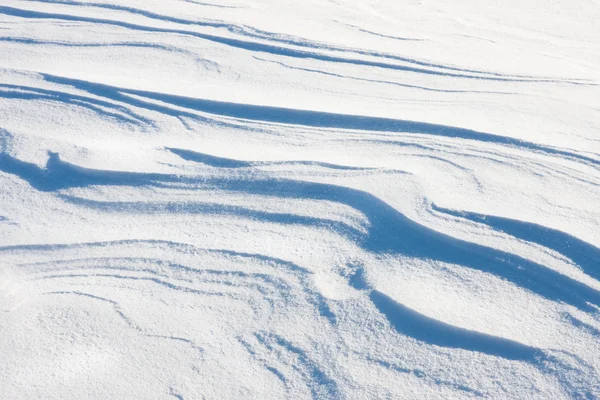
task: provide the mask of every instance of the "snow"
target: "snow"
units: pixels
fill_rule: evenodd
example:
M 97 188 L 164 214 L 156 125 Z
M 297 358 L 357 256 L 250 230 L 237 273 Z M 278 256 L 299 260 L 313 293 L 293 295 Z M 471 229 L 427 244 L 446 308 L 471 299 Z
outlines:
M 96 2 L 61 0 L 2 0 L 0 10 L 0 399 L 306 398 L 329 399 L 404 398 L 514 398 L 545 399 L 600 398 L 600 69 L 600 3 L 590 0 L 571 4 L 565 1 L 418 1 L 128 0 Z

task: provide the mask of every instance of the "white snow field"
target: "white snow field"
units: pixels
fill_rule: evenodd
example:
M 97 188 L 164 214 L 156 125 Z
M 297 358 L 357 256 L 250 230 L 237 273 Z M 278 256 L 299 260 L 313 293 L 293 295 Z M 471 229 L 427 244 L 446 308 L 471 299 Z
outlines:
M 524 399 L 599 399 L 600 393 L 600 4 L 598 0 L 515 1 L 367 0 L 0 0 L 0 399 L 432 399 L 463 398 Z

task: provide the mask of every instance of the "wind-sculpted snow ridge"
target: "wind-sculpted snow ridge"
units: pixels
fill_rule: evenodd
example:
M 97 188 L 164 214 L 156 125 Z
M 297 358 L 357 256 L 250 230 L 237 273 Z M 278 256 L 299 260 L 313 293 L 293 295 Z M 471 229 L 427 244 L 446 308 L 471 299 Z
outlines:
M 0 397 L 10 399 L 179 398 L 256 398 L 375 399 L 469 398 L 600 399 L 600 152 L 598 126 L 598 5 L 547 4 L 542 10 L 535 2 L 496 3 L 324 2 L 241 0 L 225 2 L 173 0 L 163 2 L 121 1 L 10 0 L 0 5 Z

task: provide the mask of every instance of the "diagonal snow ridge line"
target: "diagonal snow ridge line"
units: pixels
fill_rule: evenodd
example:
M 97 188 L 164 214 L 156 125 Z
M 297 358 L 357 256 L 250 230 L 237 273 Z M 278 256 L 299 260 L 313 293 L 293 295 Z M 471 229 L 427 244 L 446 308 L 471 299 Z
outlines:
M 177 203 L 173 202 L 165 203 L 137 202 L 101 202 L 68 196 L 60 196 L 61 199 L 76 205 L 108 213 L 130 213 L 138 215 L 147 214 L 160 214 L 171 213 L 180 215 L 185 214 L 220 215 L 235 216 L 241 218 L 250 219 L 255 221 L 268 222 L 287 225 L 301 225 L 316 228 L 324 228 L 351 239 L 357 240 L 364 236 L 364 230 L 345 222 L 329 219 L 305 216 L 291 213 L 280 213 L 264 211 L 243 207 L 217 203 L 195 202 L 183 202 Z
M 55 19 L 95 24 L 112 25 L 142 32 L 167 33 L 190 36 L 249 51 L 302 59 L 314 59 L 326 62 L 350 64 L 409 72 L 421 74 L 453 78 L 485 80 L 504 82 L 562 83 L 576 85 L 596 85 L 592 82 L 581 82 L 577 80 L 548 78 L 518 78 L 478 75 L 463 73 L 446 72 L 423 68 L 406 66 L 382 62 L 354 59 L 289 48 L 257 42 L 252 42 L 193 31 L 164 28 L 142 25 L 108 19 L 77 16 L 68 14 L 48 13 L 5 6 L 0 6 L 0 14 L 15 16 L 20 18 L 41 19 Z
M 106 48 L 117 49 L 121 48 L 130 49 L 138 49 L 161 50 L 167 52 L 185 56 L 195 60 L 196 62 L 205 63 L 212 66 L 215 70 L 219 70 L 218 65 L 207 59 L 198 56 L 195 52 L 173 45 L 166 45 L 155 43 L 148 41 L 122 41 L 100 42 L 90 41 L 86 42 L 78 41 L 48 40 L 37 39 L 22 37 L 16 37 L 0 36 L 0 42 L 20 44 L 43 47 L 50 46 L 56 46 L 60 48 L 90 48 L 99 49 Z
M 461 349 L 528 363 L 534 366 L 543 373 L 556 377 L 560 382 L 562 386 L 575 396 L 579 395 L 578 388 L 584 386 L 583 382 L 591 382 L 595 385 L 599 385 L 600 381 L 596 375 L 594 367 L 577 356 L 568 352 L 550 349 L 543 349 L 525 345 L 516 341 L 455 326 L 424 315 L 396 301 L 384 293 L 371 287 L 364 275 L 364 268 L 359 268 L 349 283 L 355 288 L 368 293 L 369 298 L 379 312 L 385 316 L 392 328 L 419 341 L 440 347 Z
M 600 304 L 600 292 L 558 272 L 516 255 L 451 237 L 431 229 L 412 220 L 370 193 L 342 186 L 287 179 L 251 178 L 246 179 L 232 178 L 206 178 L 201 180 L 205 187 L 253 195 L 260 195 L 278 198 L 325 200 L 346 205 L 364 214 L 370 223 L 368 235 L 361 237 L 355 244 L 368 251 L 377 254 L 400 254 L 404 256 L 441 261 L 483 271 L 500 277 L 549 300 L 564 302 L 587 312 L 594 312 Z M 0 160 L 0 170 L 17 175 L 39 190 L 53 192 L 61 189 L 102 185 L 119 186 L 152 186 L 162 182 L 183 183 L 193 182 L 193 178 L 182 178 L 174 175 L 93 170 L 64 162 L 56 155 L 52 153 L 45 170 L 4 154 Z
M 293 284 L 285 279 L 265 273 L 246 273 L 235 270 L 224 270 L 196 269 L 167 262 L 161 259 L 156 260 L 138 259 L 119 259 L 104 258 L 102 259 L 87 259 L 63 260 L 23 266 L 36 271 L 36 276 L 30 279 L 44 281 L 50 279 L 81 278 L 92 277 L 120 279 L 154 283 L 175 290 L 206 296 L 222 296 L 234 300 L 252 303 L 259 300 L 286 306 L 297 302 L 296 295 L 293 291 Z M 209 291 L 203 288 L 219 287 L 219 291 Z M 249 296 L 249 292 L 258 292 L 261 296 Z M 310 296 L 310 292 L 306 290 L 305 295 Z
M 218 8 L 232 9 L 239 8 L 244 8 L 240 6 L 224 5 L 213 3 L 203 2 L 195 0 L 181 0 L 181 1 L 198 5 L 203 6 Z
M 288 261 L 260 254 L 240 252 L 225 249 L 203 248 L 186 243 L 155 239 L 124 239 L 120 240 L 88 242 L 45 244 L 35 244 L 12 246 L 4 246 L 0 247 L 0 252 L 19 253 L 32 251 L 41 252 L 60 252 L 70 250 L 80 251 L 84 249 L 94 249 L 105 250 L 117 246 L 129 246 L 147 248 L 157 248 L 183 254 L 211 253 L 220 254 L 237 258 L 246 258 L 255 259 L 293 271 L 304 273 L 310 273 L 310 271 Z
M 305 40 L 287 35 L 275 34 L 268 32 L 245 26 L 239 26 L 222 22 L 203 20 L 189 20 L 151 12 L 146 10 L 130 7 L 104 3 L 81 2 L 57 0 L 27 0 L 33 2 L 37 2 L 58 4 L 91 8 L 100 8 L 118 11 L 123 11 L 132 14 L 137 14 L 152 19 L 170 22 L 185 25 L 194 25 L 215 28 L 223 28 L 232 33 L 253 38 L 264 39 L 285 44 L 314 49 L 354 53 L 356 54 L 390 59 L 426 67 L 430 67 L 454 71 L 496 76 L 501 77 L 506 75 L 498 73 L 453 67 L 389 54 L 335 46 L 328 44 L 313 42 L 309 42 Z M 517 75 L 511 75 L 511 77 L 518 78 L 535 78 L 531 76 Z
M 458 348 L 487 354 L 513 360 L 518 360 L 536 364 L 545 358 L 543 351 L 514 341 L 453 326 L 423 315 L 395 301 L 385 294 L 377 290 L 371 290 L 369 297 L 379 311 L 384 314 L 390 323 L 397 331 L 410 336 L 418 340 L 443 347 Z
M 163 45 L 139 41 L 116 41 L 105 43 L 107 42 L 79 42 L 48 40 L 44 40 L 28 38 L 18 38 L 14 37 L 0 36 L 0 42 L 17 43 L 21 44 L 47 46 L 45 45 L 68 47 L 75 47 L 84 48 L 89 47 L 93 48 L 112 47 L 141 48 L 158 49 L 166 51 L 179 53 L 196 57 L 194 53 L 173 46 Z
M 189 20 L 156 13 L 141 9 L 113 4 L 101 3 L 66 1 L 53 0 L 40 2 L 92 8 L 99 8 L 126 12 L 130 14 L 137 14 L 151 19 L 169 22 L 184 25 L 192 25 L 215 28 L 222 28 L 232 33 L 253 38 L 264 39 L 285 44 L 306 48 L 324 50 L 347 52 L 381 58 L 386 58 L 426 67 L 431 67 L 455 71 L 498 76 L 505 76 L 501 74 L 482 71 L 458 68 L 382 53 L 349 48 L 337 47 L 325 44 L 312 42 L 283 35 L 279 35 L 244 26 L 237 26 L 222 22 L 203 20 Z M 533 78 L 530 76 L 524 76 L 514 75 L 515 78 Z M 27 0 L 35 3 L 41 1 L 37 0 Z
M 121 106 L 113 102 L 99 100 L 93 97 L 76 95 L 71 93 L 19 85 L 3 84 L 0 83 L 0 98 L 28 100 L 45 100 L 85 108 L 98 114 L 115 120 L 120 123 L 137 125 L 144 127 L 146 126 L 155 127 L 154 122 L 130 110 L 129 108 Z
M 598 260 L 600 260 L 600 248 L 597 247 L 574 236 L 564 232 L 537 224 L 498 216 L 487 215 L 470 212 L 446 209 L 432 204 L 432 209 L 438 212 L 486 225 L 495 230 L 503 232 L 520 239 L 535 243 L 553 250 L 563 255 L 571 260 L 583 270 L 588 275 L 599 281 L 600 281 L 600 268 L 598 268 Z
M 299 375 L 304 382 L 310 389 L 311 394 L 313 398 L 321 398 L 336 399 L 341 398 L 336 382 L 328 376 L 328 374 L 320 369 L 318 364 L 310 358 L 306 351 L 279 335 L 265 332 L 258 332 L 254 334 L 256 341 L 270 352 L 275 353 L 280 360 L 290 360 L 287 362 L 283 361 L 287 366 L 291 373 Z M 291 380 L 287 378 L 283 374 L 282 379 Z
M 113 101 L 127 102 L 132 106 L 149 109 L 173 115 L 193 115 L 156 104 L 144 102 L 128 96 L 127 94 L 139 96 L 183 108 L 221 116 L 245 120 L 312 127 L 401 133 L 463 139 L 512 147 L 563 157 L 596 166 L 600 165 L 600 160 L 573 152 L 505 136 L 501 136 L 458 127 L 415 121 L 377 117 L 332 113 L 328 112 L 282 108 L 278 107 L 235 103 L 165 94 L 117 87 L 47 74 L 41 74 L 46 81 L 70 86 Z
M 507 94 L 512 94 L 507 92 L 496 92 L 472 90 L 456 89 L 441 89 L 417 85 L 414 85 L 391 81 L 361 78 L 352 76 L 333 73 L 318 69 L 305 68 L 289 65 L 285 63 L 255 56 L 252 57 L 259 61 L 275 64 L 293 70 L 319 74 L 358 81 L 390 85 L 433 92 L 444 93 L 484 93 Z
M 134 284 L 150 284 L 177 292 L 199 296 L 211 296 L 250 304 L 264 302 L 270 303 L 270 307 L 294 307 L 301 299 L 309 304 L 313 312 L 334 325 L 336 319 L 326 299 L 315 289 L 311 279 L 312 272 L 288 261 L 259 254 L 242 253 L 224 249 L 214 249 L 200 248 L 187 244 L 156 240 L 120 240 L 122 241 L 87 243 L 23 246 L 0 248 L 0 253 L 39 252 L 43 260 L 52 259 L 54 254 L 59 255 L 60 259 L 30 263 L 21 263 L 18 267 L 29 274 L 29 281 L 45 282 L 60 281 L 83 282 L 92 279 L 118 284 L 120 280 Z M 245 272 L 244 270 L 227 267 L 223 269 L 208 268 L 197 265 L 190 266 L 180 262 L 172 261 L 174 251 L 183 256 L 192 255 L 194 260 L 205 255 L 211 255 L 220 258 L 255 263 L 269 268 L 260 272 Z M 92 258 L 71 258 L 66 256 L 67 251 L 77 253 L 97 251 L 101 254 L 112 254 L 122 247 L 139 249 L 143 247 L 150 251 L 159 251 L 160 257 L 125 257 L 103 256 Z
M 372 170 L 377 168 L 369 168 L 341 165 L 316 161 L 293 160 L 287 161 L 248 161 L 234 160 L 230 159 L 184 149 L 166 147 L 167 150 L 186 160 L 197 162 L 210 166 L 218 168 L 246 168 L 277 165 L 305 165 L 322 167 L 331 169 L 344 170 Z
M 600 382 L 593 367 L 572 354 L 550 350 L 545 350 L 529 346 L 510 340 L 450 325 L 419 313 L 397 302 L 385 294 L 377 290 L 371 290 L 369 297 L 379 311 L 384 314 L 393 328 L 399 332 L 410 336 L 420 341 L 438 346 L 463 349 L 530 363 L 544 373 L 558 378 L 562 386 L 574 395 L 578 397 L 578 388 L 587 383 L 598 386 Z
M 529 75 L 507 75 L 495 72 L 461 68 L 403 57 L 391 54 L 338 46 L 306 40 L 288 35 L 278 34 L 246 26 L 234 25 L 220 21 L 200 20 L 192 20 L 156 13 L 142 9 L 131 7 L 105 3 L 85 2 L 58 0 L 25 0 L 34 3 L 49 3 L 81 7 L 106 9 L 140 15 L 151 19 L 185 25 L 194 25 L 198 26 L 225 29 L 231 33 L 253 38 L 275 42 L 313 50 L 324 50 L 349 53 L 399 61 L 423 67 L 429 67 L 444 70 L 500 77 L 530 79 L 554 79 L 552 78 L 542 78 Z M 375 33 L 359 29 L 363 32 Z M 579 80 L 583 83 L 587 80 Z
M 114 310 L 124 322 L 132 328 L 137 331 L 142 331 L 142 329 L 131 320 L 123 311 L 121 307 L 118 302 L 105 298 L 91 294 L 77 291 L 56 291 L 52 292 L 47 292 L 43 295 L 51 296 L 58 295 L 56 296 L 64 295 L 68 295 L 79 296 L 92 299 L 101 301 L 110 304 Z

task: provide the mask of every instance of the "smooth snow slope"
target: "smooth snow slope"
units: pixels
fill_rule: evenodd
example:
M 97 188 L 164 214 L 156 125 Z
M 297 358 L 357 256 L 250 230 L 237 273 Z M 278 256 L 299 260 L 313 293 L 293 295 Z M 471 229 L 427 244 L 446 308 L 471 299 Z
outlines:
M 300 398 L 333 399 L 513 398 L 526 399 L 600 398 L 600 4 L 596 1 L 467 1 L 129 0 L 69 1 L 1 0 L 0 5 L 0 399 L 259 399 Z

